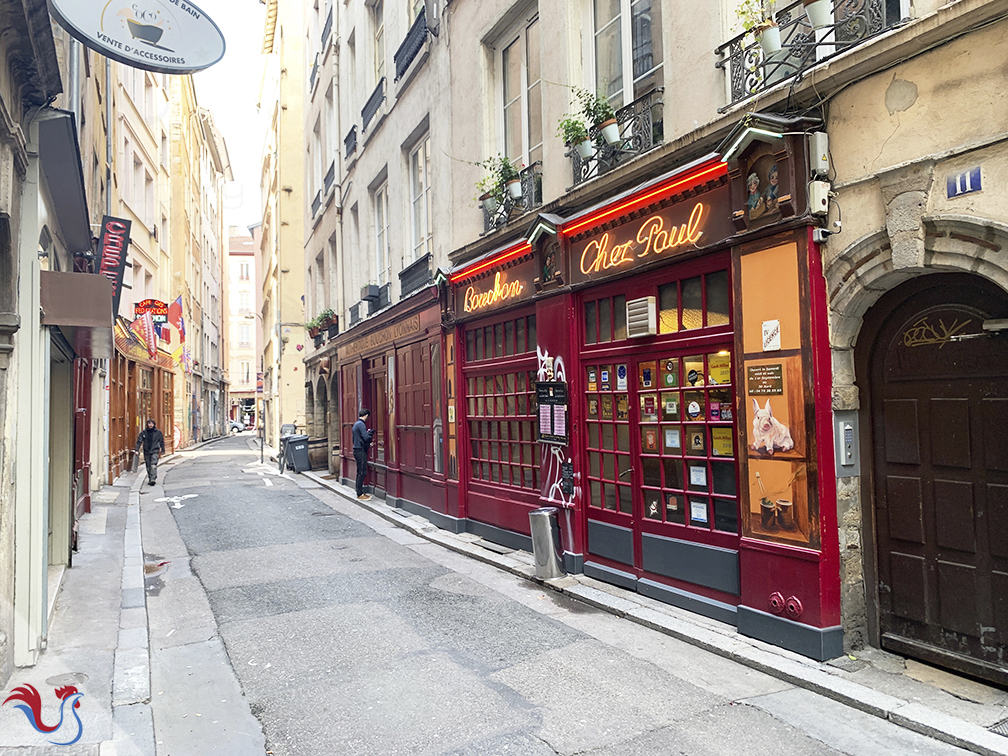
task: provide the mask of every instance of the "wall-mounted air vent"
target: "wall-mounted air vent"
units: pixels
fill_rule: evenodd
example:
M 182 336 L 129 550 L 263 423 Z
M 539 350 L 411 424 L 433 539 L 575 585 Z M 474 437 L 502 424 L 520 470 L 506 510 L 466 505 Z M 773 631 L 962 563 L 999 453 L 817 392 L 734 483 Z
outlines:
M 653 296 L 626 301 L 626 316 L 628 337 L 632 338 L 653 335 L 657 334 L 657 315 L 656 300 Z

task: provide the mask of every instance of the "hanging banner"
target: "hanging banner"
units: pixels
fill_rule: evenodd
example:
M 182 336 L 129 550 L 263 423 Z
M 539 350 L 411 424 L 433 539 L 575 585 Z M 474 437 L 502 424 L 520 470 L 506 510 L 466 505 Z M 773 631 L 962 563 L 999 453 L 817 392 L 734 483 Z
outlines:
M 225 40 L 216 23 L 194 4 L 180 0 L 49 0 L 49 6 L 53 16 L 69 33 L 90 49 L 128 66 L 163 74 L 188 74 L 207 68 L 221 60 L 225 51 Z
M 99 258 L 98 273 L 108 278 L 112 284 L 113 301 L 112 310 L 113 317 L 118 315 L 124 272 L 127 259 L 127 253 L 130 237 L 131 221 L 108 216 L 103 216 L 99 241 Z

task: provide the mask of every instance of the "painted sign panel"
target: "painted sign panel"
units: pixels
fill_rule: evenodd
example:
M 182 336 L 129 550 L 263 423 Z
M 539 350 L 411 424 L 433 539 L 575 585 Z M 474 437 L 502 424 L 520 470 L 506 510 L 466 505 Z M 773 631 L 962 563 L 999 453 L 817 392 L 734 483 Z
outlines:
M 571 249 L 571 279 L 574 284 L 596 280 L 632 270 L 658 259 L 666 259 L 692 250 L 709 247 L 731 235 L 728 185 L 723 185 L 703 194 L 669 205 L 643 217 L 628 219 L 613 228 L 608 226 L 573 243 Z
M 125 267 L 127 260 L 127 253 L 130 237 L 131 221 L 108 216 L 103 216 L 99 241 L 99 251 L 98 274 L 105 276 L 111 281 L 113 289 L 113 300 L 112 309 L 114 317 L 118 313 Z
M 207 68 L 222 59 L 225 51 L 225 40 L 216 23 L 196 6 L 183 0 L 50 0 L 49 7 L 56 20 L 72 35 L 89 48 L 116 61 L 132 67 L 165 74 L 188 74 Z
M 535 263 L 531 259 L 504 269 L 493 270 L 487 275 L 457 286 L 455 293 L 456 312 L 460 318 L 495 312 L 531 298 L 534 293 Z

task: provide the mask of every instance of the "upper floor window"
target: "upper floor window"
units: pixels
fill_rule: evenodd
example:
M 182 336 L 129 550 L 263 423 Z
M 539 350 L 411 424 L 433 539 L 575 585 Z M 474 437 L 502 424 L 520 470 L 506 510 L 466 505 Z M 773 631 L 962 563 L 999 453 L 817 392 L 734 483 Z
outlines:
M 608 96 L 614 107 L 619 108 L 663 85 L 663 52 L 661 36 L 661 4 L 652 0 L 593 0 L 594 60 L 595 86 L 596 92 Z
M 424 8 L 424 0 L 407 0 L 409 13 L 409 22 L 411 26 Z
M 245 281 L 250 280 L 250 263 L 246 262 L 242 262 L 239 266 L 239 280 Z
M 249 292 L 239 292 L 239 310 L 244 312 L 251 310 L 251 296 Z
M 541 160 L 543 136 L 542 117 L 542 90 L 540 76 L 540 38 L 538 16 L 534 16 L 524 21 L 502 40 L 499 50 L 498 68 L 500 72 L 499 83 L 501 94 L 501 113 L 504 154 L 515 163 L 528 165 Z
M 374 45 L 374 59 L 375 81 L 376 85 L 385 75 L 385 38 L 383 0 L 377 0 L 374 6 L 373 11 Z
M 412 259 L 415 260 L 433 251 L 432 245 L 430 165 L 430 140 L 429 135 L 423 138 L 411 152 L 409 160 L 410 170 L 410 187 L 412 234 Z
M 388 188 L 386 183 L 374 192 L 375 233 L 375 255 L 377 278 L 377 282 L 380 287 L 389 281 L 390 275 L 390 257 L 388 219 Z

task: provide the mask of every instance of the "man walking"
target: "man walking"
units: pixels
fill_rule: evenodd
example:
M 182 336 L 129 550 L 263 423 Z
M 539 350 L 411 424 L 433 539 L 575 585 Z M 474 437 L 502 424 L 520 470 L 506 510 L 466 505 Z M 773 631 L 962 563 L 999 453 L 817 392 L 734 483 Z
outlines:
M 368 472 L 367 454 L 373 438 L 373 431 L 366 428 L 366 421 L 370 414 L 369 410 L 365 408 L 359 411 L 359 417 L 352 427 L 353 451 L 356 464 L 356 494 L 358 499 L 367 500 L 372 497 L 364 492 L 364 481 Z
M 147 419 L 146 428 L 140 432 L 136 445 L 137 454 L 143 448 L 144 457 L 150 486 L 155 485 L 157 476 L 157 465 L 159 457 L 165 450 L 163 433 L 157 428 L 154 419 Z

